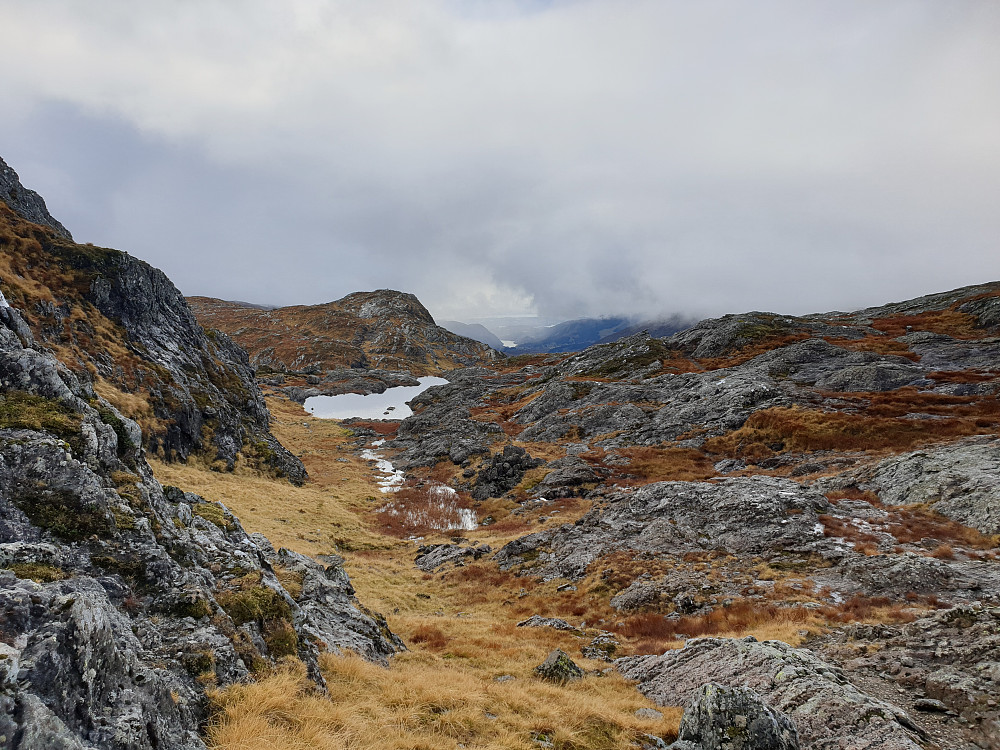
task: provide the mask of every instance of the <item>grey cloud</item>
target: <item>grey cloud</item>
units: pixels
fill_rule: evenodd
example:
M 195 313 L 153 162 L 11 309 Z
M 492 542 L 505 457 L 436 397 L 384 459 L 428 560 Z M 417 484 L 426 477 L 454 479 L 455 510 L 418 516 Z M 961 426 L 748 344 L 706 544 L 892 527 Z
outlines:
M 995 209 L 1000 187 L 1000 6 L 989 2 L 668 2 L 648 0 L 546 3 L 378 2 L 110 2 L 88 8 L 63 0 L 40 5 L 0 2 L 0 24 L 10 30 L 10 55 L 33 62 L 0 94 L 2 154 L 79 239 L 122 247 L 164 268 L 185 292 L 286 304 L 325 301 L 358 289 L 394 287 L 416 292 L 438 317 L 459 319 L 529 309 L 550 315 L 717 313 L 755 308 L 793 312 L 856 307 L 1000 277 L 1000 216 Z

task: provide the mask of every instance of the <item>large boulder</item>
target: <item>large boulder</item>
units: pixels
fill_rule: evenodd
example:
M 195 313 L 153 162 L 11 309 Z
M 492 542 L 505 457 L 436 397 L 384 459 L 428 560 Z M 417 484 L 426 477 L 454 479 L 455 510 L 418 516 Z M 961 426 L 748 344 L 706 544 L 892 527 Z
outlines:
M 728 687 L 710 683 L 701 687 L 692 698 L 682 717 L 677 742 L 670 746 L 671 750 L 760 750 L 798 750 L 799 746 L 795 725 L 787 716 L 770 708 L 754 690 L 744 687 Z

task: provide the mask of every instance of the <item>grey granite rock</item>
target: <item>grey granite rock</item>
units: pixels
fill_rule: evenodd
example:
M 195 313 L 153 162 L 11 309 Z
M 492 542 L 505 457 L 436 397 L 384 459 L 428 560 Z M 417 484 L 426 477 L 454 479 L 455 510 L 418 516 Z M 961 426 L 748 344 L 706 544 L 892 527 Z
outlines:
M 747 687 L 728 687 L 708 682 L 695 692 L 685 710 L 680 724 L 678 741 L 682 744 L 669 746 L 675 750 L 680 750 L 688 743 L 696 744 L 702 750 L 798 750 L 799 744 L 795 725 L 788 717 L 768 706 L 757 692 Z
M 627 678 L 637 680 L 639 689 L 659 706 L 685 705 L 695 697 L 707 682 L 730 687 L 750 687 L 772 708 L 784 714 L 795 723 L 803 747 L 838 747 L 847 750 L 919 750 L 921 737 L 917 725 L 898 707 L 865 694 L 852 685 L 841 670 L 819 659 L 808 651 L 776 641 L 759 642 L 750 637 L 741 640 L 714 638 L 689 640 L 683 649 L 670 651 L 658 656 L 627 657 L 616 661 L 616 668 Z

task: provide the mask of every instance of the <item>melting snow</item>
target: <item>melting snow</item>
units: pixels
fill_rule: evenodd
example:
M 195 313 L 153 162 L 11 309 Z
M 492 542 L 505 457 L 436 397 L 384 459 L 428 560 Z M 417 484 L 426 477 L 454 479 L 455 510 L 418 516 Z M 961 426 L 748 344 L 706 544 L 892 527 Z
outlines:
M 382 493 L 396 492 L 400 489 L 405 480 L 403 471 L 395 468 L 390 461 L 383 457 L 374 449 L 384 444 L 386 440 L 382 439 L 372 443 L 373 448 L 364 449 L 361 453 L 361 457 L 366 460 L 376 461 L 376 472 L 383 474 L 383 478 L 377 481 Z

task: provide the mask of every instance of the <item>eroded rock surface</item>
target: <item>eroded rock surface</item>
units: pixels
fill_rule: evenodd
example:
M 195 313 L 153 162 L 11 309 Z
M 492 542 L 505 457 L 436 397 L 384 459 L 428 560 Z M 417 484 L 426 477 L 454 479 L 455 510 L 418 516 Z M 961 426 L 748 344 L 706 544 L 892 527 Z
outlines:
M 861 692 L 850 683 L 842 670 L 819 659 L 807 650 L 794 648 L 778 641 L 759 642 L 749 637 L 744 639 L 705 638 L 688 641 L 683 649 L 668 651 L 661 655 L 628 657 L 616 661 L 616 667 L 627 678 L 637 680 L 639 689 L 659 706 L 685 705 L 695 697 L 706 683 L 714 683 L 731 688 L 748 687 L 757 692 L 767 704 L 793 721 L 804 748 L 843 748 L 849 750 L 919 750 L 923 734 L 914 720 L 898 707 Z
M 669 750 L 799 750 L 798 736 L 794 723 L 786 716 L 770 708 L 754 690 L 744 687 L 727 687 L 709 683 L 697 690 L 684 712 L 679 729 L 678 741 L 669 746 Z

